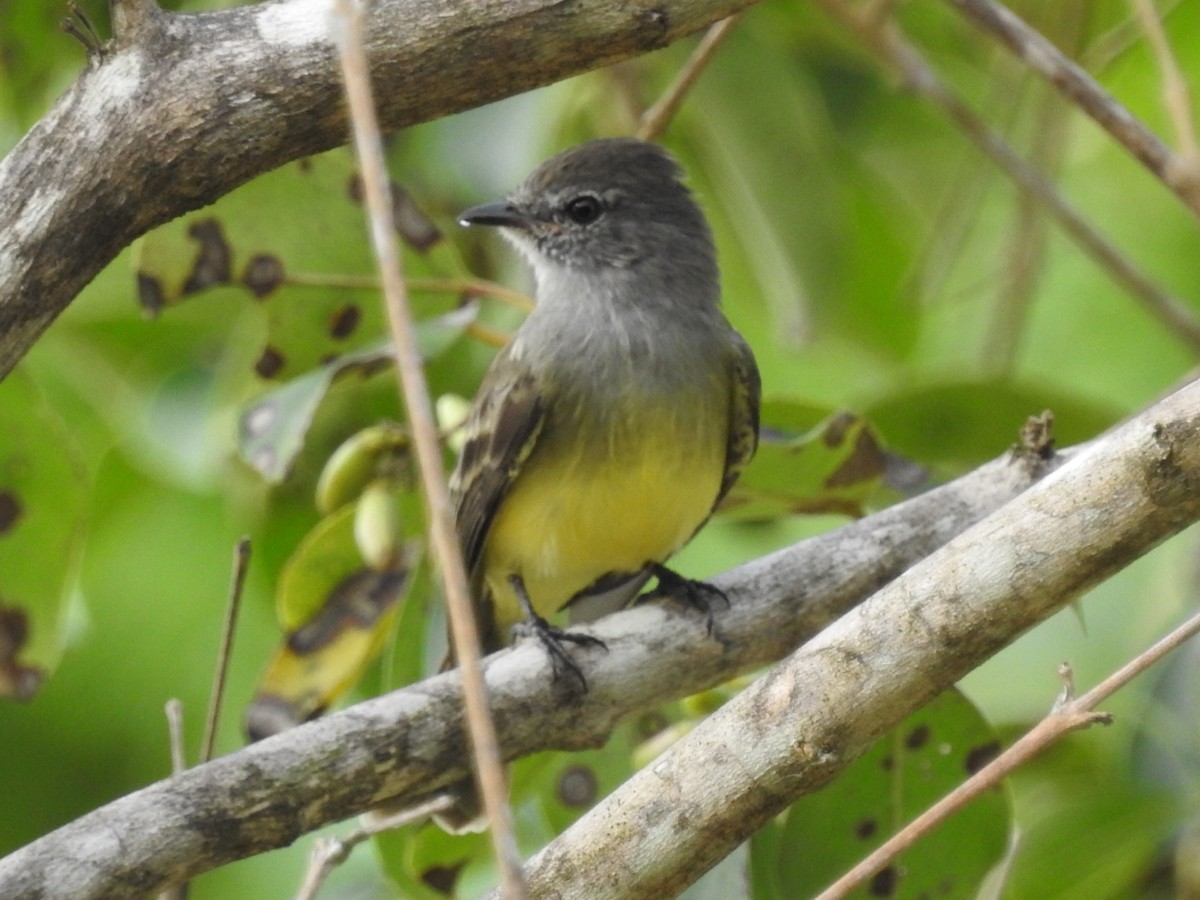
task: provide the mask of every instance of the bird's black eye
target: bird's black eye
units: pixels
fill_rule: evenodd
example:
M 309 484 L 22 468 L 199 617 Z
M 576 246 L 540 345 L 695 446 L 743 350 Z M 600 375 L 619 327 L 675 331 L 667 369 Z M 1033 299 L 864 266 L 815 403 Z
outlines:
M 565 207 L 566 215 L 575 223 L 581 225 L 588 225 L 596 221 L 603 212 L 603 206 L 599 198 L 589 194 L 583 194 L 569 201 Z

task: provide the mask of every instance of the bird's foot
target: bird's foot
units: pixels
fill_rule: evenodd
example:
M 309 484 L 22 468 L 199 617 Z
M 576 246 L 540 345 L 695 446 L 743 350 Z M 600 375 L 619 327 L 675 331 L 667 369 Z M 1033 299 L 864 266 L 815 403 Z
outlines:
M 731 603 L 724 591 L 706 582 L 687 578 L 660 564 L 651 564 L 650 568 L 658 582 L 658 592 L 671 596 L 704 614 L 707 634 L 711 637 L 714 629 L 714 605 L 718 602 L 728 609 Z
M 589 635 L 567 631 L 550 625 L 543 617 L 535 615 L 513 626 L 512 631 L 513 638 L 526 637 L 536 637 L 546 650 L 551 662 L 554 679 L 557 680 L 568 673 L 577 681 L 583 693 L 588 690 L 587 681 L 580 667 L 570 655 L 563 644 L 570 643 L 585 647 L 598 647 L 607 651 L 607 645 L 601 640 Z
M 576 679 L 585 694 L 588 689 L 587 681 L 580 667 L 568 653 L 563 644 L 567 642 L 583 646 L 596 646 L 607 650 L 606 644 L 598 638 L 583 634 L 569 632 L 551 625 L 534 610 L 522 578 L 515 574 L 509 576 L 509 581 L 526 616 L 525 620 L 514 625 L 512 629 L 513 638 L 532 636 L 537 638 L 545 648 L 552 664 L 553 677 L 556 681 L 568 671 Z

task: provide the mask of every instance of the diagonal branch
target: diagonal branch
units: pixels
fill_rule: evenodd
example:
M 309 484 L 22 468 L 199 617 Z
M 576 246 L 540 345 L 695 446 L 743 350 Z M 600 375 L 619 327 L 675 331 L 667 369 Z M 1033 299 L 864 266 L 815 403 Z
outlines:
M 797 799 L 829 782 L 882 735 L 1025 631 L 1200 517 L 1200 382 L 1194 382 L 1089 447 L 1061 468 L 912 568 L 830 626 L 708 718 L 565 831 L 526 865 L 531 897 L 635 900 L 675 895 Z
M 0 860 L 0 895 L 33 898 L 68 895 L 74 898 L 144 895 L 230 861 L 289 844 L 306 832 L 398 797 L 411 802 L 467 775 L 470 763 L 462 730 L 461 684 L 453 671 L 286 732 L 123 797 Z M 600 744 L 618 720 L 707 688 L 782 657 L 849 608 L 1054 468 L 1070 452 L 1049 461 L 1005 456 L 956 481 L 880 513 L 747 564 L 716 581 L 732 598 L 731 608 L 716 611 L 715 639 L 706 636 L 703 619 L 667 603 L 648 603 L 603 619 L 593 631 L 607 643 L 610 652 L 582 658 L 590 689 L 582 698 L 547 676 L 547 658 L 534 641 L 490 658 L 485 671 L 504 755 L 510 759 L 548 748 L 576 748 Z
M 891 20 L 878 20 L 871 10 L 864 11 L 844 0 L 817 0 L 818 5 L 846 26 L 887 66 L 900 74 L 912 90 L 937 108 L 983 153 L 1002 170 L 1022 189 L 1038 199 L 1063 230 L 1105 271 L 1175 336 L 1194 350 L 1200 350 L 1200 323 L 1187 304 L 1158 285 L 1124 256 L 1083 217 L 1046 176 L 1019 156 L 1000 134 L 977 115 L 936 73 L 913 46 L 905 40 Z M 950 0 L 965 3 L 970 0 Z
M 292 160 L 344 144 L 348 131 L 330 25 L 331 0 L 286 0 L 200 14 L 166 14 L 147 0 L 114 0 L 115 35 L 49 112 L 0 163 L 0 377 L 6 374 L 75 295 L 124 247 L 151 228 L 211 202 L 253 177 Z M 372 4 L 367 45 L 383 128 L 391 130 L 468 109 L 664 46 L 748 6 L 753 0 L 659 0 L 652 4 L 614 4 L 601 0 L 515 0 L 453 4 L 453 15 L 437 3 L 378 0 Z
M 1048 81 L 1103 128 L 1119 143 L 1165 184 L 1195 215 L 1200 216 L 1200 184 L 1191 165 L 1183 164 L 1166 145 L 1091 77 L 1084 69 L 1067 57 L 1047 39 L 996 0 L 946 0 L 979 27 L 999 39 L 1030 68 Z
M 1111 724 L 1114 718 L 1108 713 L 1094 711 L 1097 705 L 1200 631 L 1199 613 L 1115 672 L 1081 698 L 1074 698 L 1073 676 L 1069 665 L 1063 664 L 1059 669 L 1064 681 L 1064 689 L 1048 715 L 1001 754 L 910 822 L 819 895 L 815 900 L 836 900 L 849 894 L 956 813 L 987 792 L 998 788 L 1005 778 L 1069 734 L 1096 724 Z

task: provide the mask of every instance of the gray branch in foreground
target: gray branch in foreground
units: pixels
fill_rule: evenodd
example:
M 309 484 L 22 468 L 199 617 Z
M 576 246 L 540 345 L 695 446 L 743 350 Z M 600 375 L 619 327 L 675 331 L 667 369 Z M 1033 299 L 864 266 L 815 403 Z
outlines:
M 462 778 L 469 771 L 457 673 L 450 672 L 307 724 L 116 800 L 0 860 L 0 896 L 30 898 L 145 895 L 231 861 L 289 844 L 309 830 L 352 816 L 388 798 L 412 799 Z M 702 617 L 668 602 L 646 603 L 599 621 L 590 631 L 608 644 L 608 652 L 577 653 L 592 689 L 580 698 L 569 680 L 552 681 L 545 655 L 535 641 L 489 657 L 486 673 L 503 750 L 509 759 L 550 748 L 598 746 L 620 719 L 718 684 L 785 656 L 840 615 L 963 530 L 1013 498 L 1072 452 L 1049 461 L 1007 455 L 949 484 L 877 514 L 747 564 L 713 581 L 730 595 L 731 608 L 716 610 L 715 639 L 706 636 Z
M 830 781 L 883 734 L 1011 641 L 1200 516 L 1200 382 L 1194 382 L 1091 445 L 1065 465 L 913 567 L 823 631 L 725 705 L 585 815 L 530 861 L 526 872 L 531 897 L 631 900 L 674 896 L 795 800 Z M 1055 660 L 1047 660 L 1047 685 L 1053 684 Z
M 8 372 L 70 301 L 119 251 L 149 229 L 211 202 L 259 173 L 347 142 L 348 128 L 331 28 L 332 0 L 283 0 L 196 15 L 160 12 L 149 0 L 113 0 L 115 35 L 99 56 L 0 164 L 0 378 Z M 659 48 L 750 5 L 753 0 L 657 0 L 653 3 L 612 3 L 607 0 L 507 0 L 503 2 L 418 3 L 407 0 L 373 0 L 367 41 L 381 125 L 388 131 L 468 109 Z

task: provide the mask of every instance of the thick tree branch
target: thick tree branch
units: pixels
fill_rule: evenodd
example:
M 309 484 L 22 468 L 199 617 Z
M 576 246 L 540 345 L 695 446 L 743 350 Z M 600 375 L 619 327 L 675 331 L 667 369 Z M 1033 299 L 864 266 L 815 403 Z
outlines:
M 146 894 L 233 860 L 288 844 L 309 830 L 354 815 L 389 797 L 417 798 L 469 772 L 457 673 L 448 673 L 290 731 L 121 798 L 0 860 L 0 896 L 75 898 Z M 1006 456 L 956 481 L 875 515 L 748 564 L 715 581 L 731 596 L 731 608 L 717 611 L 715 638 L 706 636 L 702 618 L 671 604 L 649 603 L 603 619 L 592 631 L 608 644 L 608 653 L 580 654 L 591 690 L 579 698 L 568 681 L 552 682 L 545 654 L 534 641 L 490 658 L 486 673 L 504 753 L 510 759 L 546 748 L 598 745 L 620 719 L 712 686 L 784 656 L 847 609 L 1027 487 L 1060 461 Z
M 1011 641 L 1200 516 L 1200 382 L 1194 382 L 1095 443 L 1038 484 L 944 546 L 829 627 L 725 705 L 575 823 L 529 862 L 526 871 L 531 896 L 596 900 L 672 897 L 790 804 L 835 777 L 879 737 Z
M 249 179 L 289 161 L 345 143 L 348 131 L 330 25 L 331 0 L 289 0 L 195 15 L 164 13 L 150 2 L 114 2 L 115 36 L 69 90 L 0 164 L 0 377 L 4 376 L 66 305 L 120 250 L 148 229 L 208 203 Z M 383 127 L 394 129 L 464 110 L 667 45 L 749 5 L 753 0 L 638 0 L 617 4 L 601 0 L 483 0 L 455 3 L 378 0 L 372 4 L 368 48 Z

